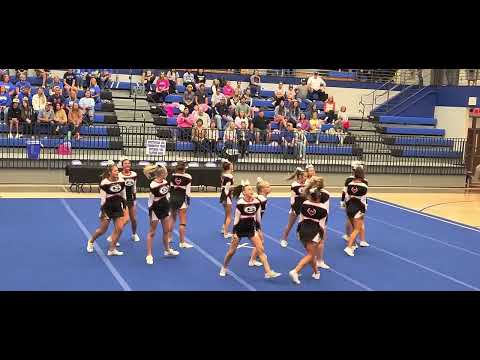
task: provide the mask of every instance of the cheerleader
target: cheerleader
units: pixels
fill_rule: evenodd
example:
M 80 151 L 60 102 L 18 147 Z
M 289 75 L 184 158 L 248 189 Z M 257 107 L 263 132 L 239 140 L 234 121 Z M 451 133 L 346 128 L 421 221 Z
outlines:
M 289 214 L 288 223 L 284 231 L 280 244 L 283 248 L 288 246 L 288 236 L 300 212 L 301 205 L 305 199 L 302 196 L 305 184 L 305 171 L 298 167 L 293 175 L 286 179 L 289 180 L 296 179 L 291 185 L 291 208 Z
M 238 198 L 241 192 L 244 197 L 238 200 L 236 206 L 232 240 L 219 275 L 223 277 L 227 275 L 227 268 L 237 248 L 242 237 L 248 237 L 256 249 L 258 256 L 264 267 L 265 277 L 267 279 L 275 278 L 281 275 L 271 269 L 264 251 L 264 247 L 261 239 L 257 232 L 261 226 L 261 204 L 259 200 L 254 197 L 254 192 L 252 186 L 247 182 L 242 182 L 242 184 L 234 189 L 233 196 Z
M 132 234 L 131 239 L 135 242 L 141 241 L 137 233 L 137 226 L 136 203 L 136 193 L 137 173 L 131 170 L 131 161 L 127 159 L 123 159 L 121 163 L 122 170 L 119 174 L 119 178 L 123 179 L 125 182 L 125 186 L 127 203 L 128 213 L 128 217 L 131 222 Z M 111 236 L 106 239 L 111 243 Z M 117 247 L 119 244 L 117 241 Z
M 170 205 L 169 202 L 169 191 L 170 187 L 166 179 L 168 173 L 166 167 L 153 165 L 154 166 L 146 166 L 143 171 L 148 180 L 152 180 L 150 184 L 150 193 L 148 203 L 150 227 L 147 237 L 147 251 L 146 262 L 148 265 L 152 265 L 154 261 L 152 253 L 153 241 L 159 221 L 162 223 L 163 234 L 164 256 L 176 256 L 180 253 L 171 248 L 169 244 L 170 223 L 169 216 Z
M 223 171 L 221 178 L 221 191 L 220 202 L 223 206 L 225 211 L 225 216 L 221 231 L 225 239 L 232 237 L 232 234 L 228 232 L 231 222 L 232 198 L 232 191 L 234 182 L 233 175 L 233 164 L 226 160 L 222 165 Z
M 318 270 L 316 261 L 318 244 L 324 241 L 324 235 L 329 209 L 329 202 L 321 202 L 324 196 L 322 191 L 324 184 L 323 178 L 314 176 L 304 190 L 308 198 L 301 206 L 300 220 L 297 229 L 298 237 L 307 251 L 307 255 L 303 257 L 294 269 L 289 272 L 290 277 L 295 284 L 300 284 L 299 276 L 301 271 L 306 265 L 310 264 L 313 269 L 312 277 L 317 280 L 321 278 Z
M 266 209 L 267 201 L 267 196 L 271 193 L 271 188 L 270 183 L 266 181 L 259 177 L 256 184 L 257 194 L 256 198 L 260 201 L 261 209 L 261 216 L 262 220 Z M 256 248 L 253 248 L 251 256 L 248 264 L 250 267 L 257 266 L 262 266 L 261 262 L 257 260 L 258 255 Z M 262 230 L 257 228 L 257 233 L 263 244 L 264 244 L 264 238 Z
M 349 182 L 347 186 L 345 200 L 347 216 L 353 228 L 349 238 L 347 246 L 344 250 L 347 255 L 354 256 L 354 252 L 356 248 L 354 245 L 357 235 L 359 235 L 361 240 L 360 245 L 362 247 L 368 247 L 369 245 L 365 240 L 365 234 L 364 219 L 367 206 L 367 201 L 368 185 L 365 180 L 364 168 L 359 167 L 354 170 L 354 178 Z
M 305 173 L 306 181 L 310 180 L 312 177 L 316 176 L 316 172 L 314 166 L 312 164 L 308 164 L 305 169 Z
M 125 181 L 119 177 L 119 172 L 117 166 L 113 165 L 109 165 L 102 176 L 100 187 L 101 209 L 99 216 L 100 220 L 100 227 L 95 232 L 89 240 L 87 244 L 87 253 L 94 253 L 94 243 L 96 239 L 104 234 L 108 229 L 111 220 L 113 219 L 115 228 L 112 234 L 108 252 L 108 256 L 120 256 L 124 254 L 116 249 L 116 245 L 125 224 L 125 219 L 127 215 L 127 203 L 125 187 Z
M 172 178 L 170 184 L 170 211 L 171 209 L 170 218 L 171 218 L 170 233 L 173 231 L 178 216 L 180 220 L 179 229 L 180 248 L 192 248 L 193 246 L 185 241 L 185 237 L 187 222 L 186 223 L 187 215 L 187 209 L 190 202 L 192 176 L 185 172 L 187 166 L 185 162 L 178 162 L 174 173 L 172 174 Z

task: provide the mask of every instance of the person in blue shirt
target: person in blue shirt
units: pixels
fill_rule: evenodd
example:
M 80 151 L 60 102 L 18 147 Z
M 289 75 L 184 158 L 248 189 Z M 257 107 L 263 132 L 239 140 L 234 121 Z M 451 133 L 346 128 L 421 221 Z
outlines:
M 20 103 L 21 104 L 23 103 L 23 99 L 26 98 L 28 99 L 30 106 L 32 103 L 30 95 L 30 89 L 26 87 L 23 87 L 21 90 L 21 91 L 18 96 Z
M 48 95 L 52 96 L 54 93 L 54 88 L 58 86 L 62 92 L 63 94 L 64 90 L 64 84 L 57 75 L 54 75 L 47 86 L 48 88 Z
M 89 89 L 92 97 L 95 101 L 95 104 L 99 103 L 101 101 L 100 97 L 101 91 L 100 87 L 97 85 L 97 81 L 95 78 L 91 78 L 90 82 L 90 86 Z
M 30 94 L 31 89 L 31 85 L 26 79 L 26 78 L 25 74 L 21 73 L 20 76 L 19 80 L 16 84 L 16 91 L 17 95 L 21 93 L 24 88 L 28 89 L 28 94 Z
M 295 135 L 294 130 L 293 123 L 289 122 L 287 122 L 287 128 L 282 133 L 282 141 L 283 153 L 284 157 L 286 157 L 288 153 L 293 154 L 294 147 L 295 143 Z
M 0 123 L 4 123 L 6 121 L 8 113 L 8 109 L 11 104 L 11 98 L 4 85 L 0 85 Z
M 9 96 L 12 98 L 16 93 L 16 88 L 14 84 L 10 81 L 10 77 L 8 74 L 4 74 L 1 83 L 0 81 L 0 86 L 4 86 L 7 93 L 9 93 Z

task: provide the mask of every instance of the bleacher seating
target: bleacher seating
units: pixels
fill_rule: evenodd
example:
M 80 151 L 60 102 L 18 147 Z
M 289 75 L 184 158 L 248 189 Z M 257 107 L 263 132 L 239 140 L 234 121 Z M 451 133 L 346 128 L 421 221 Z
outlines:
M 379 131 L 386 134 L 407 135 L 411 135 L 434 136 L 445 136 L 445 130 L 443 129 L 416 127 L 406 127 L 392 126 L 388 126 L 382 125 L 384 126 L 378 126 Z
M 389 124 L 412 125 L 422 125 L 437 126 L 437 120 L 432 117 L 418 117 L 396 116 L 379 116 L 379 124 Z
M 115 150 L 119 150 L 123 149 L 123 141 L 119 140 L 111 140 L 105 137 L 105 138 L 82 139 L 78 140 L 72 139 L 71 141 L 71 145 L 73 149 L 92 149 Z M 11 139 L 3 137 L 0 137 L 0 147 L 8 147 L 25 148 L 27 144 L 28 138 Z M 43 148 L 57 148 L 66 141 L 62 138 L 45 138 L 40 140 Z
M 455 151 L 430 149 L 392 149 L 391 156 L 402 157 L 418 157 L 441 158 L 463 158 L 463 153 L 459 151 Z

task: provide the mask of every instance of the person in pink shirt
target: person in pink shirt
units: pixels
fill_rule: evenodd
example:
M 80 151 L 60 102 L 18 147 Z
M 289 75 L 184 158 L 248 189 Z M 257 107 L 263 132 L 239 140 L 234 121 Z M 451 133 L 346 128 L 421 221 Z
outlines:
M 191 139 L 192 129 L 193 125 L 195 122 L 194 117 L 189 112 L 188 108 L 186 106 L 183 110 L 183 112 L 178 115 L 177 120 L 177 126 L 179 129 L 179 134 L 180 140 L 186 141 L 190 141 Z
M 306 113 L 301 112 L 300 115 L 298 123 L 303 130 L 309 132 L 311 129 L 310 123 L 305 114 Z
M 156 88 L 154 96 L 153 94 L 153 99 L 158 103 L 163 103 L 165 102 L 165 98 L 169 93 L 170 84 L 168 79 L 165 76 L 163 72 L 162 72 L 159 77 L 159 78 L 156 83 Z
M 223 88 L 223 93 L 227 99 L 227 100 L 234 96 L 235 92 L 234 88 L 231 86 L 229 81 L 228 80 Z
M 326 121 L 328 123 L 333 123 L 333 122 L 335 119 L 335 104 L 333 96 L 329 96 L 327 100 L 324 104 L 324 111 L 326 114 L 328 118 Z

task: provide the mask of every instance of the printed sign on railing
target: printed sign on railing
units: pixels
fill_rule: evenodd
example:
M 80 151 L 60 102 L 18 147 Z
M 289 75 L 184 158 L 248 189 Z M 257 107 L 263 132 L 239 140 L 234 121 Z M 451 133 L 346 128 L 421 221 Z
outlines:
M 166 150 L 166 141 L 164 140 L 147 140 L 146 147 L 146 155 L 157 156 L 165 156 Z

